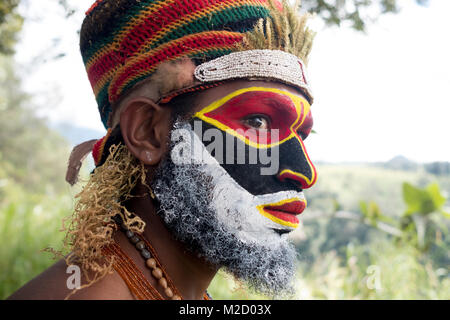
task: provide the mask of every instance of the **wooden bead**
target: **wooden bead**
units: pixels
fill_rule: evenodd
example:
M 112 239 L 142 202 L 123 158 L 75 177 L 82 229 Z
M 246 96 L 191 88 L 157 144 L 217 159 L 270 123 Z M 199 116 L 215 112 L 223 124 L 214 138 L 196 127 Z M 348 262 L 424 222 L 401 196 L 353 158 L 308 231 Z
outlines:
M 159 284 L 165 289 L 168 287 L 167 280 L 163 277 L 159 280 Z
M 152 269 L 156 268 L 157 264 L 156 265 L 156 260 L 153 258 L 148 259 L 146 260 L 146 264 L 148 268 Z
M 172 298 L 172 300 L 181 300 L 181 297 L 177 295 L 174 295 Z
M 172 289 L 171 291 L 171 287 L 170 289 L 169 287 L 165 289 L 165 294 L 170 298 L 174 297 L 172 296 L 174 295 Z
M 161 269 L 159 268 L 155 268 L 154 270 L 153 268 L 152 274 L 155 278 L 159 280 L 160 279 L 162 278 L 163 274 Z

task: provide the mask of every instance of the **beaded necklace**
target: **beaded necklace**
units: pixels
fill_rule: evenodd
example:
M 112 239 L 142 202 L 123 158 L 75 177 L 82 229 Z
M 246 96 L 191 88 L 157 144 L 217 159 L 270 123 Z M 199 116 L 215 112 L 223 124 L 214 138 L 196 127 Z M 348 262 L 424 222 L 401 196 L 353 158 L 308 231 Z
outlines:
M 145 264 L 151 271 L 151 275 L 158 281 L 158 285 L 164 290 L 165 298 L 159 292 L 145 277 L 133 261 L 126 254 L 116 242 L 104 248 L 103 251 L 106 255 L 115 256 L 114 265 L 115 269 L 126 283 L 138 300 L 163 300 L 167 299 L 176 300 L 182 300 L 183 298 L 163 267 L 155 250 L 149 242 L 143 235 L 135 233 L 130 230 L 123 224 L 121 224 L 121 229 L 132 244 L 139 250 L 141 255 L 145 260 Z M 204 295 L 204 300 L 211 300 L 210 296 L 206 291 Z

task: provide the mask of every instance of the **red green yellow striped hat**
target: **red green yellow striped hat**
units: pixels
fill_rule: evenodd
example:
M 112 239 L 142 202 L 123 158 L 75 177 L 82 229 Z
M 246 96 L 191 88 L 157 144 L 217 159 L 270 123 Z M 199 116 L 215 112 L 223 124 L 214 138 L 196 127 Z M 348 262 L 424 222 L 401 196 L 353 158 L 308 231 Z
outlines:
M 315 33 L 305 26 L 309 14 L 299 15 L 300 5 L 299 0 L 294 6 L 288 5 L 286 0 L 274 0 L 97 0 L 87 12 L 80 34 L 80 47 L 83 59 L 98 105 L 102 121 L 108 130 L 108 135 L 99 140 L 88 141 L 75 147 L 71 155 L 66 180 L 71 184 L 75 183 L 82 160 L 91 149 L 97 166 L 105 156 L 104 151 L 120 118 L 120 114 L 130 91 L 140 93 L 142 87 L 146 97 L 158 103 L 166 103 L 179 94 L 200 90 L 219 85 L 225 81 L 241 78 L 259 80 L 279 81 L 298 88 L 312 104 L 313 98 L 305 70 Z
M 97 0 L 87 12 L 81 30 L 80 49 L 97 102 L 102 121 L 106 128 L 114 127 L 117 123 L 117 107 L 130 90 L 145 82 L 151 82 L 153 89 L 151 96 L 157 102 L 163 102 L 180 92 L 186 92 L 201 85 L 206 88 L 216 83 L 217 76 L 210 73 L 215 67 L 203 68 L 200 76 L 196 68 L 203 64 L 244 49 L 245 35 L 257 28 L 258 23 L 272 19 L 277 22 L 273 11 L 282 12 L 286 8 L 274 0 Z M 305 89 L 307 97 L 312 97 L 303 71 L 304 67 L 303 62 L 299 60 L 299 72 L 302 83 L 286 81 Z M 274 49 L 286 51 L 287 44 L 280 42 L 273 45 L 269 43 L 257 48 L 252 47 L 248 49 Z M 287 14 L 278 25 L 272 28 L 279 31 L 291 20 Z M 294 33 L 305 27 L 300 25 L 299 29 L 295 26 L 277 38 L 284 38 L 286 34 Z M 265 52 L 254 54 L 265 56 L 267 61 L 273 58 Z M 230 67 L 224 59 L 226 69 Z M 265 70 L 259 70 L 261 74 L 265 74 Z M 285 66 L 286 70 L 292 67 Z M 251 59 L 253 55 L 245 58 Z M 280 73 L 278 69 L 274 74 Z
M 187 57 L 198 63 L 210 60 L 230 53 L 238 42 L 242 41 L 243 34 L 251 29 L 259 19 L 267 17 L 269 13 L 267 1 L 262 0 L 119 0 L 98 0 L 87 12 L 82 28 L 80 46 L 83 59 L 96 98 L 103 123 L 108 128 L 108 120 L 115 102 L 132 87 L 154 74 L 160 63 Z

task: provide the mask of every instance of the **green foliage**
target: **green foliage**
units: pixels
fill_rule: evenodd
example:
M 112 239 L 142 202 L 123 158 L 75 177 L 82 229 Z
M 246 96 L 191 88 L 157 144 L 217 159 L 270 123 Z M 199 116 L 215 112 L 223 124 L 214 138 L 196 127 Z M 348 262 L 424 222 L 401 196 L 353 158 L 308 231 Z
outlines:
M 450 186 L 448 176 L 436 176 L 428 174 L 425 170 L 407 171 L 387 169 L 370 166 L 327 165 L 318 167 L 319 179 L 316 186 L 306 192 L 310 205 L 303 218 L 304 224 L 296 239 L 302 257 L 299 278 L 299 298 L 330 299 L 338 298 L 347 299 L 446 299 L 450 297 L 448 267 L 449 263 L 448 214 L 445 205 L 448 204 L 444 190 L 448 193 Z M 381 290 L 368 289 L 367 282 L 369 266 L 376 266 L 381 272 Z M 426 218 L 426 224 L 422 223 L 424 236 L 419 242 L 418 231 L 420 222 L 417 218 Z M 407 190 L 414 190 L 418 195 L 405 195 L 403 185 L 408 185 Z M 407 209 L 414 204 L 418 211 Z M 421 212 L 430 212 L 424 216 Z
M 22 28 L 23 22 L 23 18 L 17 12 L 17 8 L 20 0 L 2 0 L 0 3 L 0 54 L 11 54 L 14 52 L 13 48 L 17 40 L 18 33 Z
M 412 184 L 421 186 L 436 179 L 437 178 L 420 171 L 408 171 L 389 169 L 364 165 L 320 165 L 318 168 L 318 181 L 314 187 L 307 190 L 308 208 L 323 212 L 333 213 L 336 206 L 341 210 L 356 212 L 360 210 L 360 201 L 372 201 L 377 204 L 381 212 L 390 217 L 400 216 L 404 210 L 403 196 L 401 187 L 403 182 L 407 182 Z M 447 178 L 437 179 L 441 185 L 449 185 L 450 191 L 450 179 Z
M 353 29 L 360 31 L 364 31 L 368 22 L 376 18 L 376 16 L 371 16 L 367 14 L 368 8 L 378 7 L 378 14 L 394 13 L 398 12 L 397 0 L 308 0 L 303 1 L 304 7 L 311 11 L 316 13 L 330 26 L 335 25 L 339 26 L 345 23 L 349 24 Z
M 439 212 L 443 211 L 442 208 L 446 201 L 446 198 L 442 196 L 438 184 L 436 183 L 431 184 L 424 188 L 423 189 L 415 187 L 408 183 L 403 183 L 403 197 L 405 202 L 407 206 L 407 211 L 403 214 L 406 216 L 418 213 L 423 215 L 427 215 L 434 212 Z
M 70 4 L 69 6 L 68 0 L 58 0 L 58 2 L 64 9 L 66 13 L 66 17 L 69 17 L 73 15 L 76 11 Z
M 393 245 L 391 241 L 384 239 L 379 239 L 366 246 L 350 244 L 346 247 L 346 256 L 342 257 L 333 250 L 323 253 L 311 263 L 302 262 L 299 271 L 297 293 L 299 299 L 448 299 L 450 295 L 450 281 L 447 270 L 441 267 L 437 268 L 428 261 L 424 263 L 417 259 L 417 253 L 414 248 L 405 246 Z
M 444 220 L 449 218 L 449 214 L 444 211 L 443 207 L 447 200 L 442 194 L 437 183 L 430 184 L 424 188 L 419 188 L 407 183 L 403 183 L 403 197 L 407 207 L 401 220 L 401 227 L 404 233 L 403 238 L 415 245 L 419 250 L 426 251 L 430 249 L 435 241 L 437 233 L 444 234 L 448 233 Z
M 0 56 L 0 161 L 3 174 L 7 179 L 20 183 L 29 190 L 43 190 L 48 187 L 59 189 L 64 186 L 64 173 L 66 162 L 60 159 L 68 159 L 69 145 L 63 138 L 48 128 L 44 120 L 36 116 L 36 111 L 29 106 L 33 103 L 20 89 L 20 81 L 14 76 L 14 64 L 11 57 Z
M 24 19 L 18 11 L 19 4 L 25 3 L 25 5 L 29 5 L 26 1 L 16 0 L 0 0 L 0 54 L 9 55 L 14 54 L 14 47 L 18 39 L 18 35 L 22 29 L 24 23 Z M 66 16 L 67 18 L 71 16 L 75 13 L 75 9 L 70 5 L 68 0 L 58 0 L 58 4 L 65 10 Z
M 400 12 L 399 4 L 399 0 L 302 0 L 302 7 L 309 11 L 314 12 L 324 20 L 328 26 L 339 26 L 346 25 L 358 31 L 365 31 L 368 24 L 373 23 L 381 15 Z M 414 0 L 419 5 L 427 5 L 428 0 Z
M 246 286 L 235 279 L 230 275 L 223 271 L 219 271 L 219 272 L 213 280 L 208 290 L 209 294 L 215 299 L 222 300 L 263 300 L 268 298 L 250 291 Z
M 380 209 L 378 205 L 373 201 L 366 202 L 364 201 L 360 201 L 360 210 L 364 217 L 368 219 L 368 220 L 372 226 L 377 226 L 378 222 L 381 221 L 392 221 L 392 220 L 382 214 Z
M 11 53 L 21 27 L 22 19 L 17 12 L 18 1 L 9 0 L 0 2 L 0 240 L 3 248 L 0 252 L 0 299 L 6 297 L 50 265 L 52 261 L 50 256 L 39 251 L 49 246 L 56 248 L 61 244 L 62 236 L 58 231 L 61 226 L 61 217 L 69 213 L 72 206 L 72 198 L 63 190 L 68 190 L 64 183 L 65 168 L 69 147 L 66 141 L 47 127 L 45 120 L 38 117 L 32 101 L 21 89 L 21 83 L 15 72 L 16 66 Z
M 59 231 L 62 226 L 62 218 L 71 214 L 73 200 L 69 194 L 57 194 L 50 192 L 44 194 L 32 193 L 13 182 L 0 187 L 0 240 L 3 248 L 0 252 L 0 299 L 4 299 L 20 287 L 43 271 L 55 262 L 51 254 L 42 252 L 42 249 L 49 247 L 57 249 L 61 249 L 63 234 Z

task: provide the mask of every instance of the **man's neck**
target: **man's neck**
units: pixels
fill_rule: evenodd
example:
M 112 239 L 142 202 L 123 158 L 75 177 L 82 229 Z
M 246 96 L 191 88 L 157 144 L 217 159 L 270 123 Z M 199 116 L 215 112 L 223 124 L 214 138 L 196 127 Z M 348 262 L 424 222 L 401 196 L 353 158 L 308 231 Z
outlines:
M 127 204 L 127 209 L 140 217 L 146 224 L 145 230 L 143 235 L 151 244 L 156 251 L 163 267 L 184 299 L 194 300 L 195 299 L 202 299 L 205 292 L 216 273 L 217 269 L 203 259 L 197 257 L 185 248 L 183 244 L 174 239 L 162 220 L 155 212 L 153 201 L 147 191 L 144 196 L 133 197 Z M 122 248 L 134 261 L 139 267 L 145 268 L 145 262 L 134 247 L 126 243 L 125 235 L 121 235 L 119 241 Z M 143 270 L 148 280 L 165 296 L 161 287 L 152 276 L 150 270 Z M 142 186 L 137 193 L 142 194 L 147 190 Z

